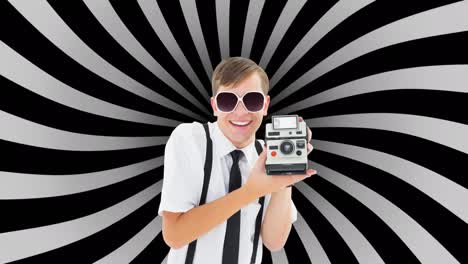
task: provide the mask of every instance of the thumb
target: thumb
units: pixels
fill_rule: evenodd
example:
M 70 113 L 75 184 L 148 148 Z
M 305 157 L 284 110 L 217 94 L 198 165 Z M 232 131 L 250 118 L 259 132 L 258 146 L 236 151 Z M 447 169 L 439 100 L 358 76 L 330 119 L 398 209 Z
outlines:
M 263 147 L 263 149 L 258 158 L 258 159 L 257 163 L 258 161 L 262 166 L 266 161 L 267 155 L 267 151 L 265 146 L 261 146 Z

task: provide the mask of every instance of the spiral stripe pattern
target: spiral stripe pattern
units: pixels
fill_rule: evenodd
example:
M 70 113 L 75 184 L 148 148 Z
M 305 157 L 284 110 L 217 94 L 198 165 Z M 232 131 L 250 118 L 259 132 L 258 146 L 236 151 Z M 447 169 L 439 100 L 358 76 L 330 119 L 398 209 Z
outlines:
M 164 242 L 161 231 L 161 218 L 157 214 L 162 186 L 165 144 L 173 129 L 181 123 L 215 121 L 209 102 L 212 71 L 222 58 L 233 56 L 249 57 L 265 69 L 271 81 L 269 114 L 299 114 L 311 128 L 314 149 L 308 157 L 319 174 L 295 185 L 292 196 L 299 213 L 285 247 L 276 253 L 263 248 L 263 263 L 468 263 L 466 240 L 468 233 L 468 116 L 465 111 L 468 100 L 468 1 L 445 0 L 389 1 L 355 0 L 293 1 L 199 0 L 161 1 L 141 0 L 25 1 L 0 1 L 0 148 L 2 155 L 0 166 L 0 263 L 167 263 L 168 246 Z M 266 118 L 256 135 L 263 139 Z

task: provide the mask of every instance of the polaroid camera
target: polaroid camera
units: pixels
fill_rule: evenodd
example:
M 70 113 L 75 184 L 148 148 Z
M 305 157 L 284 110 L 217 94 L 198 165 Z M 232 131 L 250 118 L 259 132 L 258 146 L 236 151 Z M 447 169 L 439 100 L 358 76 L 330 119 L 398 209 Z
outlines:
M 266 125 L 265 138 L 267 149 L 266 171 L 268 175 L 278 175 L 301 174 L 305 174 L 308 168 L 307 149 L 307 127 L 306 122 L 298 122 L 298 115 L 278 115 L 276 116 L 272 116 L 272 123 L 267 123 Z

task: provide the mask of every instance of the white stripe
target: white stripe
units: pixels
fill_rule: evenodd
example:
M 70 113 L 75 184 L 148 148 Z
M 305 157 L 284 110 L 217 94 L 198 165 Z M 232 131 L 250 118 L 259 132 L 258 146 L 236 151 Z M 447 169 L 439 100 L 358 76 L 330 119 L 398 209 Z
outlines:
M 126 166 L 102 171 L 81 174 L 61 175 L 51 175 L 29 174 L 0 171 L 0 200 L 17 199 L 27 199 L 51 197 L 66 195 L 89 191 L 111 185 L 140 175 L 159 167 L 163 165 L 164 157 L 155 158 Z
M 433 236 L 413 219 L 398 207 L 376 192 L 346 176 L 330 169 L 322 165 L 312 162 L 313 167 L 320 171 L 320 176 L 326 180 L 337 186 L 355 198 L 368 208 L 386 223 L 415 255 L 421 263 L 435 264 L 446 263 L 459 263 Z
M 468 65 L 438 65 L 436 66 L 430 66 L 410 68 L 381 73 L 373 75 L 349 82 L 327 90 L 303 100 L 281 109 L 271 115 L 292 113 L 300 110 L 343 98 L 374 92 L 382 91 L 406 89 L 436 90 L 468 93 Z
M 298 210 L 297 215 L 297 220 L 292 224 L 296 230 L 309 257 L 311 263 L 330 264 L 331 263 L 327 255 L 322 246 L 313 232 L 302 216 Z
M 319 77 L 349 61 L 376 50 L 396 44 L 408 41 L 440 35 L 459 32 L 468 30 L 468 19 L 465 18 L 468 11 L 468 1 L 462 1 L 456 3 L 447 5 L 420 13 L 397 21 L 377 29 L 365 35 L 350 43 L 328 57 L 308 71 L 286 88 L 271 101 L 271 107 L 280 101 Z
M 249 1 L 249 4 L 244 31 L 241 56 L 245 58 L 249 58 L 250 56 L 252 46 L 259 20 L 265 1 L 266 0 L 257 0 L 253 1 Z
M 269 38 L 264 51 L 263 52 L 259 65 L 263 68 L 267 67 L 270 60 L 277 48 L 280 42 L 286 33 L 292 23 L 300 11 L 307 1 L 305 0 L 292 0 L 287 2 L 281 13 Z
M 277 82 L 304 56 L 314 45 L 334 28 L 350 16 L 376 0 L 340 0 L 322 16 L 313 26 L 301 40 L 284 61 L 272 77 L 270 81 L 271 89 L 273 89 Z
M 117 204 L 96 213 L 76 219 L 60 223 L 17 231 L 2 233 L 0 235 L 0 263 L 10 262 L 53 250 L 80 240 L 107 228 L 132 213 L 155 197 L 161 192 L 162 184 L 161 180 L 137 194 Z
M 315 149 L 319 149 L 331 153 L 352 159 L 369 165 L 387 172 L 413 186 L 446 208 L 465 222 L 468 223 L 468 212 L 466 203 L 468 200 L 468 189 L 435 172 L 410 161 L 385 153 L 361 147 L 345 144 L 319 140 L 315 140 L 314 145 Z
M 364 128 L 377 129 L 397 132 L 411 135 L 435 142 L 468 154 L 468 140 L 466 140 L 468 133 L 468 125 L 436 118 L 408 114 L 378 113 L 367 113 L 363 114 L 357 114 L 341 115 L 317 118 L 305 120 L 310 127 L 343 127 Z
M 161 231 L 162 219 L 161 217 L 157 216 L 143 229 L 137 234 L 129 240 L 124 244 L 114 251 L 101 259 L 95 262 L 95 264 L 125 264 L 129 263 L 137 257 L 156 237 Z
M 216 12 L 217 26 L 219 41 L 221 55 L 221 59 L 225 58 L 230 57 L 230 50 L 229 35 L 230 29 L 229 31 L 230 4 L 230 0 L 216 0 L 215 2 L 216 8 Z
M 202 116 L 195 114 L 191 111 L 164 97 L 133 79 L 122 72 L 106 61 L 97 54 L 80 39 L 66 24 L 46 1 L 33 1 L 11 0 L 10 2 L 36 29 L 55 45 L 78 63 L 102 78 L 122 88 L 143 98 L 198 120 L 206 120 Z
M 85 0 L 84 2 L 91 12 L 111 36 L 132 56 L 142 65 L 165 83 L 176 92 L 187 99 L 205 113 L 209 114 L 205 107 L 203 107 L 197 99 L 196 99 L 162 67 L 142 45 L 137 40 L 121 20 L 108 0 Z M 201 94 L 207 99 L 207 94 L 202 92 L 201 87 L 197 86 Z
M 370 263 L 374 264 L 379 263 L 385 263 L 370 243 L 358 229 L 339 211 L 329 202 L 313 189 L 303 182 L 298 182 L 295 186 L 325 217 L 336 230 L 346 243 L 360 264 L 361 263 Z
M 166 255 L 166 256 L 162 262 L 160 263 L 163 264 L 167 264 L 168 259 L 168 255 Z
M 284 248 L 283 248 L 278 251 L 272 252 L 271 251 L 272 263 L 275 264 L 287 264 L 289 263 L 285 252 Z
M 157 1 L 145 0 L 137 0 L 146 18 L 161 41 L 177 63 L 192 82 L 197 88 L 208 103 L 210 97 L 204 88 L 201 82 L 186 58 L 176 40 L 172 34 L 168 25 L 161 11 Z M 206 108 L 202 110 L 206 112 Z
M 126 137 L 100 136 L 83 134 L 65 131 L 49 127 L 26 120 L 15 116 L 0 110 L 0 122 L 2 125 L 2 129 L 0 129 L 0 139 L 27 145 L 45 148 L 64 150 L 85 151 L 96 151 L 113 150 L 128 149 L 154 146 L 163 144 L 167 141 L 168 137 Z
M 174 127 L 181 123 L 181 122 L 156 116 L 126 108 L 106 102 L 81 92 L 61 82 L 45 72 L 32 63 L 28 61 L 9 47 L 4 43 L 0 41 L 0 56 L 3 60 L 0 60 L 0 74 L 6 78 L 29 90 L 53 101 L 71 108 L 97 115 L 108 117 L 115 119 L 157 125 Z
M 186 23 L 191 36 L 203 65 L 206 73 L 209 80 L 211 80 L 211 76 L 213 72 L 213 68 L 211 63 L 203 33 L 202 34 L 201 24 L 198 15 L 197 8 L 195 0 L 179 0 Z

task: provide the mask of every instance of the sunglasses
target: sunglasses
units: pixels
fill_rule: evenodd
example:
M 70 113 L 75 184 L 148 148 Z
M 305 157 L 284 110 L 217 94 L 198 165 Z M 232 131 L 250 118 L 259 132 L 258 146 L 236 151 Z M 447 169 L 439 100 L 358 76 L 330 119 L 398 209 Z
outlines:
M 219 111 L 227 113 L 233 112 L 241 100 L 245 108 L 249 112 L 258 112 L 262 110 L 264 106 L 265 102 L 265 95 L 261 92 L 255 91 L 247 92 L 241 97 L 234 93 L 229 91 L 223 91 L 218 93 L 215 97 L 215 102 L 217 107 Z

